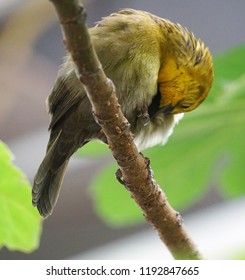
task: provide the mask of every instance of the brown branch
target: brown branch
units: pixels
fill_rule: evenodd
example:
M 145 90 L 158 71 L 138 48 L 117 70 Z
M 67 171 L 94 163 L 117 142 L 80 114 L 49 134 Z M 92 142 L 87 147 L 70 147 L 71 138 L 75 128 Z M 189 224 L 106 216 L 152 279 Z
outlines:
M 122 179 L 124 184 L 131 194 L 133 198 L 143 211 L 145 217 L 153 226 L 158 232 L 161 239 L 166 245 L 172 254 L 176 259 L 202 259 L 201 255 L 182 225 L 181 218 L 179 214 L 170 206 L 164 193 L 153 178 L 148 159 L 139 154 L 133 140 L 133 136 L 130 130 L 130 126 L 123 114 L 118 103 L 114 86 L 112 82 L 106 77 L 98 60 L 90 39 L 90 35 L 86 26 L 86 14 L 84 8 L 79 0 L 49 0 L 54 4 L 61 23 L 64 36 L 64 42 L 76 65 L 77 69 L 77 75 L 85 87 L 89 98 L 93 107 L 95 117 L 102 128 L 107 138 L 109 146 L 120 168 L 117 177 Z

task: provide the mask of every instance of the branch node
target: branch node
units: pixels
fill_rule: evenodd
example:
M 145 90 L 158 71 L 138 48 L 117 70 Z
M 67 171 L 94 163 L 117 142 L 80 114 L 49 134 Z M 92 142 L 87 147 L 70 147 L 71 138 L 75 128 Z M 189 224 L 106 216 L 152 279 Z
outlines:
M 176 215 L 178 226 L 181 227 L 183 223 L 183 219 L 178 211 L 177 213 L 176 211 Z

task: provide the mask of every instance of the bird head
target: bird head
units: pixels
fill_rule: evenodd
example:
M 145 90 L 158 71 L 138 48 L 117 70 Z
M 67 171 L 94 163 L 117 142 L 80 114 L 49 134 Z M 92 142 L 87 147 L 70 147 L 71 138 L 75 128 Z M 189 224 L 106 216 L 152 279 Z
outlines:
M 159 72 L 158 79 L 158 88 L 161 94 L 160 108 L 168 113 L 177 114 L 192 111 L 202 103 L 206 98 L 209 92 L 213 82 L 213 67 L 212 58 L 209 50 L 200 39 L 195 39 L 194 35 L 185 28 L 178 24 L 174 25 L 171 22 L 171 28 L 167 28 L 168 32 L 169 45 L 166 50 L 166 54 L 162 59 L 162 65 Z M 167 20 L 165 25 L 169 24 Z

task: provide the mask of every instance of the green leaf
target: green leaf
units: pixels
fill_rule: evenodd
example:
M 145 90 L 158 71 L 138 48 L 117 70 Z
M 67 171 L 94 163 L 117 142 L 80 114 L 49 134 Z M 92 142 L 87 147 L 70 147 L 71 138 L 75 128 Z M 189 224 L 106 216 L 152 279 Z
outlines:
M 226 259 L 231 260 L 245 260 L 245 250 L 243 249 L 239 250 L 241 251 L 236 252 L 232 255 L 227 257 Z
M 232 197 L 245 194 L 245 174 L 244 169 L 245 147 L 244 141 L 245 135 L 245 45 L 218 56 L 214 61 L 215 75 L 215 81 L 209 98 L 195 111 L 186 114 L 184 118 L 176 128 L 168 143 L 164 146 L 157 146 L 143 153 L 151 159 L 151 165 L 157 181 L 164 190 L 172 206 L 180 210 L 190 206 L 203 196 L 210 184 L 215 184 L 224 195 Z M 139 221 L 142 216 L 136 206 L 131 205 L 133 200 L 118 186 L 113 177 L 116 167 L 109 167 L 104 172 L 99 174 L 93 182 L 93 193 L 99 215 L 104 218 L 107 222 L 121 225 Z
M 13 158 L 7 147 L 0 140 L 0 248 L 4 246 L 11 250 L 19 250 L 25 252 L 29 252 L 37 248 L 39 244 L 41 229 L 41 219 L 36 209 L 31 205 L 31 189 L 29 184 L 25 177 L 18 168 L 15 167 L 12 163 Z
M 96 214 L 101 218 L 111 225 L 116 226 L 122 226 L 126 224 L 134 224 L 138 222 L 142 222 L 143 218 L 142 214 L 138 207 L 130 196 L 129 192 L 125 188 L 125 187 L 118 182 L 115 176 L 115 173 L 118 168 L 117 164 L 111 164 L 102 170 L 94 179 L 91 184 L 91 189 L 93 200 L 94 198 Z
M 211 92 L 205 103 L 208 102 L 218 101 L 219 102 L 223 100 L 225 94 L 226 88 L 232 87 L 233 82 L 236 83 L 236 80 L 245 73 L 245 63 L 244 58 L 245 46 L 243 45 L 229 50 L 219 55 L 215 59 L 214 67 L 215 77 L 214 84 L 213 84 Z
M 101 142 L 97 141 L 91 141 L 84 146 L 78 150 L 76 154 L 79 156 L 84 157 L 95 157 L 107 155 L 110 153 L 108 146 Z

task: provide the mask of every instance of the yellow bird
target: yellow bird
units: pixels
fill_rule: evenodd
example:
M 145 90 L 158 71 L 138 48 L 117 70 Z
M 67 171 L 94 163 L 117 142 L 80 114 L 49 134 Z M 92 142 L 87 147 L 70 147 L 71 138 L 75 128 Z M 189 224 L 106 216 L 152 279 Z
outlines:
M 147 12 L 130 9 L 125 9 L 102 19 L 97 25 L 89 30 L 96 52 L 106 74 L 114 83 L 121 108 L 124 114 L 130 123 L 135 142 L 140 150 L 158 144 L 164 144 L 172 133 L 175 124 L 183 117 L 183 113 L 193 110 L 208 96 L 213 80 L 213 67 L 212 58 L 209 50 L 200 39 L 196 39 L 192 33 L 182 26 L 156 16 Z M 98 139 L 106 143 L 106 138 L 101 129 L 94 119 L 91 106 L 84 89 L 76 75 L 74 63 L 68 54 L 58 74 L 54 87 L 47 101 L 51 116 L 50 131 L 50 137 L 46 154 L 35 176 L 32 193 L 32 204 L 36 206 L 43 217 L 50 215 L 56 203 L 64 175 L 69 159 L 76 150 L 92 140 Z

